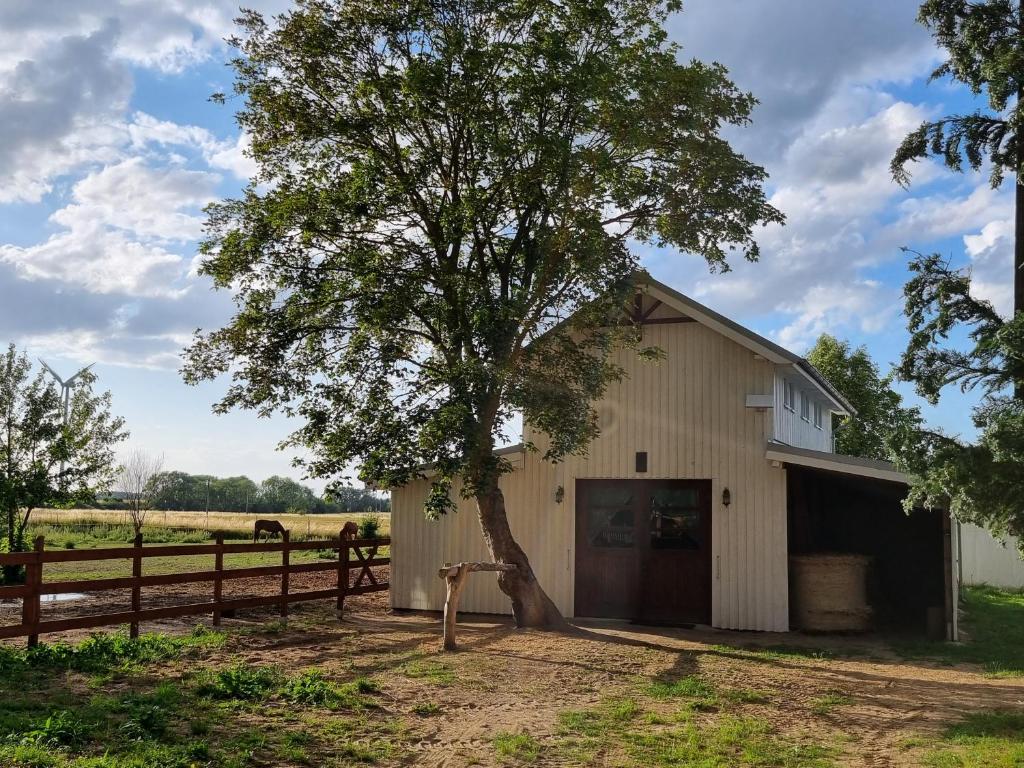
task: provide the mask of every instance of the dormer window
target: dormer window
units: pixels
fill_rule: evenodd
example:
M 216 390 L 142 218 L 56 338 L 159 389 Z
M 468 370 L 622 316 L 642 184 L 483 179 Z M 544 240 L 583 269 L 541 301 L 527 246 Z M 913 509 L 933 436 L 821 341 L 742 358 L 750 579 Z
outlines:
M 823 429 L 823 409 L 820 403 L 815 402 L 813 408 L 813 414 L 814 426 L 818 429 Z
M 790 411 L 795 411 L 796 399 L 796 394 L 794 385 L 788 381 L 784 381 L 784 407 Z
M 802 419 L 809 422 L 810 420 L 810 408 L 811 404 L 806 392 L 801 392 L 800 400 L 801 400 L 800 414 Z

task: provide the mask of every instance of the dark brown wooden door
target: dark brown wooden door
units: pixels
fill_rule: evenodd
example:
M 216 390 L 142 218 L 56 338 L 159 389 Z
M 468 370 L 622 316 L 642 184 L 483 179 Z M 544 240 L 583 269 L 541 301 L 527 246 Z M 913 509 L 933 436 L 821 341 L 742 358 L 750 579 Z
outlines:
M 581 480 L 577 481 L 575 614 L 579 616 L 621 618 L 670 623 L 710 623 L 711 552 L 710 481 L 656 480 Z

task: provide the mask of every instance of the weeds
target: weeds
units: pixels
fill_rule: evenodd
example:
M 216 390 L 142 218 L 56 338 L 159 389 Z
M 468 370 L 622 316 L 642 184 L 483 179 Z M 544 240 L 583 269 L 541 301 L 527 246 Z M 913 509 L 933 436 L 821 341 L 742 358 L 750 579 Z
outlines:
M 533 762 L 540 756 L 540 745 L 534 737 L 525 732 L 513 733 L 502 732 L 497 734 L 493 740 L 494 747 L 499 756 L 512 759 L 521 762 Z
M 264 666 L 252 666 L 239 662 L 229 667 L 214 671 L 206 670 L 200 674 L 196 691 L 198 695 L 214 699 L 255 701 L 267 698 L 277 689 L 281 681 L 281 674 L 276 668 Z

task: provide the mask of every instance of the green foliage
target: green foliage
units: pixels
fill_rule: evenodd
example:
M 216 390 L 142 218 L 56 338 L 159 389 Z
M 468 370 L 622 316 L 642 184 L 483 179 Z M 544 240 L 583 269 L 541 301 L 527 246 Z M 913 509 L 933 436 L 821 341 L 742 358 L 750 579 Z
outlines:
M 56 747 L 72 747 L 80 745 L 88 740 L 93 730 L 93 726 L 80 720 L 77 716 L 66 710 L 60 710 L 49 716 L 35 727 L 19 736 L 19 743 L 25 746 Z
M 983 711 L 968 714 L 962 721 L 947 729 L 941 745 L 926 753 L 924 764 L 930 768 L 1008 768 L 1024 764 L 1024 716 L 1018 711 Z
M 843 418 L 837 417 L 834 426 L 836 452 L 846 455 L 889 460 L 895 458 L 893 448 L 921 425 L 919 409 L 903 407 L 901 396 L 891 388 L 891 377 L 882 378 L 876 365 L 864 346 L 851 350 L 850 345 L 827 334 L 822 334 L 806 357 L 850 403 L 856 411 L 856 415 Z
M 197 626 L 189 635 L 173 636 L 157 633 L 145 633 L 134 639 L 123 633 L 97 633 L 75 645 L 64 642 L 50 644 L 42 643 L 27 650 L 0 644 L 0 679 L 29 675 L 35 671 L 49 669 L 96 673 L 150 664 L 178 657 L 183 653 L 202 648 L 216 648 L 223 644 L 226 635 Z
M 894 177 L 901 185 L 909 182 L 908 163 L 930 156 L 937 156 L 951 169 L 961 172 L 965 158 L 971 170 L 981 170 L 986 155 L 991 163 L 991 183 L 994 188 L 999 186 L 1006 170 L 1015 175 L 1020 167 L 1017 133 L 1024 120 L 1024 106 L 1016 98 L 1022 81 L 1021 74 L 1024 58 L 1024 38 L 1021 34 L 1021 4 L 1015 0 L 926 0 L 919 8 L 918 20 L 932 31 L 937 42 L 949 56 L 932 74 L 932 79 L 950 78 L 969 87 L 973 93 L 987 95 L 989 112 L 950 116 L 924 123 L 904 140 L 892 160 L 891 169 Z
M 1024 273 L 1024 243 L 1016 242 L 1014 255 L 1015 317 L 1004 321 L 990 304 L 971 295 L 969 272 L 952 269 L 939 255 L 917 255 L 909 266 L 915 274 L 905 287 L 906 311 L 911 340 L 898 368 L 900 378 L 914 383 L 919 393 L 934 404 L 946 385 L 982 389 L 983 399 L 972 415 L 981 435 L 974 444 L 935 431 L 906 436 L 899 449 L 904 467 L 915 477 L 906 505 L 948 506 L 959 519 L 985 526 L 997 535 L 1024 533 L 1024 441 Z M 988 99 L 988 112 L 950 116 L 923 124 L 903 141 L 892 160 L 893 177 L 903 185 L 909 181 L 906 164 L 932 155 L 940 158 L 948 168 L 961 172 L 965 158 L 971 170 L 980 170 L 987 157 L 991 167 L 991 185 L 997 188 L 1008 171 L 1019 179 L 1024 152 L 1018 133 L 1024 120 L 1024 105 L 1018 95 L 1024 81 L 1024 38 L 1019 0 L 925 0 L 917 18 L 930 29 L 949 57 L 934 71 L 933 78 L 949 77 Z M 1018 186 L 1017 206 L 1024 204 L 1024 195 Z M 1011 387 L 1016 399 L 1006 396 Z
M 1013 320 L 1003 320 L 989 302 L 971 296 L 969 273 L 951 268 L 939 255 L 916 255 L 910 266 L 915 275 L 904 288 L 905 308 L 911 339 L 896 371 L 900 378 L 913 382 L 918 393 L 935 404 L 944 388 L 953 384 L 963 390 L 979 389 L 982 397 L 972 416 L 980 434 L 974 444 L 938 431 L 909 430 L 896 448 L 898 464 L 912 475 L 914 482 L 904 506 L 947 506 L 959 520 L 980 524 L 998 535 L 1024 535 L 1024 438 L 1024 399 L 1008 396 L 1007 388 L 1024 386 L 1024 313 L 1018 313 Z M 967 331 L 966 349 L 951 346 L 950 335 Z
M 322 673 L 318 670 L 308 670 L 289 680 L 283 688 L 282 695 L 287 699 L 295 702 L 320 706 L 327 706 L 334 703 L 337 698 L 337 692 L 333 684 L 324 678 Z
M 281 681 L 281 673 L 276 667 L 254 666 L 239 662 L 229 667 L 213 671 L 208 670 L 200 675 L 197 691 L 199 695 L 215 699 L 258 701 L 269 697 L 278 687 Z
M 378 538 L 381 521 L 379 515 L 365 515 L 359 521 L 359 526 L 358 537 L 364 539 Z
M 223 478 L 206 475 L 194 475 L 179 471 L 165 471 L 154 476 L 147 492 L 154 510 L 203 510 L 232 512 L 273 513 L 297 512 L 314 514 L 366 510 L 389 511 L 390 505 L 387 497 L 364 489 L 347 487 L 337 488 L 328 496 L 320 497 L 311 488 L 292 479 L 280 476 L 272 476 L 258 484 L 244 476 Z
M 185 377 L 195 383 L 233 370 L 234 383 L 217 409 L 283 410 L 305 422 L 289 442 L 309 448 L 311 475 L 339 477 L 356 461 L 362 478 L 380 487 L 402 486 L 431 462 L 437 469 L 427 511 L 437 515 L 453 509 L 448 492 L 457 473 L 467 494 L 495 490 L 498 475 L 509 467 L 491 451 L 516 412 L 551 439 L 543 451 L 550 460 L 582 449 L 598 432 L 592 403 L 622 371 L 608 361 L 609 349 L 630 336 L 614 325 L 632 288 L 638 261 L 630 241 L 663 244 L 703 256 L 713 269 L 727 269 L 730 252 L 756 259 L 755 226 L 783 219 L 764 199 L 764 171 L 732 150 L 720 129 L 747 123 L 754 99 L 731 84 L 723 66 L 684 60 L 663 26 L 678 3 L 653 0 L 477 0 L 430 4 L 329 0 L 300 0 L 292 11 L 270 22 L 255 12 L 243 12 L 234 88 L 259 172 L 243 198 L 210 206 L 202 272 L 235 296 L 238 311 L 227 327 L 197 336 L 187 355 Z
M 93 498 L 97 488 L 106 488 L 116 475 L 114 446 L 128 437 L 123 419 L 110 415 L 111 393 L 94 394 L 95 375 L 87 371 L 79 375 L 71 395 L 65 424 L 63 398 L 55 382 L 42 369 L 34 375 L 26 353 L 19 354 L 12 342 L 0 362 L 0 519 L 7 551 L 26 550 L 25 532 L 32 510 L 40 506 L 59 506 L 85 502 Z M 4 579 L 9 582 L 19 579 L 21 567 L 4 567 Z
M 541 750 L 540 745 L 534 737 L 525 732 L 512 733 L 506 732 L 499 732 L 493 740 L 496 752 L 501 757 L 527 763 L 534 762 L 540 755 Z
M 987 675 L 994 677 L 1024 677 L 1024 593 L 983 587 L 964 587 L 961 593 L 961 607 L 963 611 L 963 634 L 970 640 L 958 644 L 922 641 L 913 642 L 903 639 L 894 642 L 895 650 L 909 658 L 937 659 L 949 664 L 970 663 L 983 667 Z

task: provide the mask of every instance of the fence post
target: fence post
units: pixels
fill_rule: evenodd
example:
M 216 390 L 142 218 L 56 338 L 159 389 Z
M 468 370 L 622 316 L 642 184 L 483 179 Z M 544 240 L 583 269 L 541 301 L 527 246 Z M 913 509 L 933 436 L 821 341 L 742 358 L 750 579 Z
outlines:
M 348 540 L 345 537 L 343 530 L 339 534 L 338 585 L 337 607 L 338 617 L 341 618 L 343 614 L 345 596 L 349 586 L 349 559 L 350 553 Z
M 22 620 L 25 625 L 35 626 L 40 620 L 41 614 L 40 599 L 42 584 L 42 572 L 43 566 L 41 556 L 45 547 L 45 540 L 43 536 L 37 536 L 34 542 L 34 550 L 36 557 L 34 561 L 26 565 L 26 574 L 25 585 L 30 593 L 23 598 L 23 615 Z M 38 643 L 38 633 L 33 633 L 28 636 L 28 647 L 35 647 Z
M 212 621 L 214 626 L 219 626 L 221 623 L 221 614 L 220 605 L 222 601 L 222 583 L 224 534 L 219 532 L 215 536 L 215 571 L 213 603 L 214 601 L 213 617 Z
M 136 534 L 134 539 L 133 564 L 132 574 L 133 578 L 131 601 L 131 607 L 132 611 L 138 613 L 141 609 L 141 588 L 139 581 L 142 575 L 142 532 Z M 130 623 L 130 638 L 137 638 L 139 634 L 139 622 L 136 620 Z
M 280 617 L 287 619 L 288 613 L 288 603 L 287 598 L 289 591 L 290 542 L 290 530 L 284 530 L 282 534 L 283 543 L 282 556 L 282 564 L 283 570 L 281 578 L 281 592 Z

